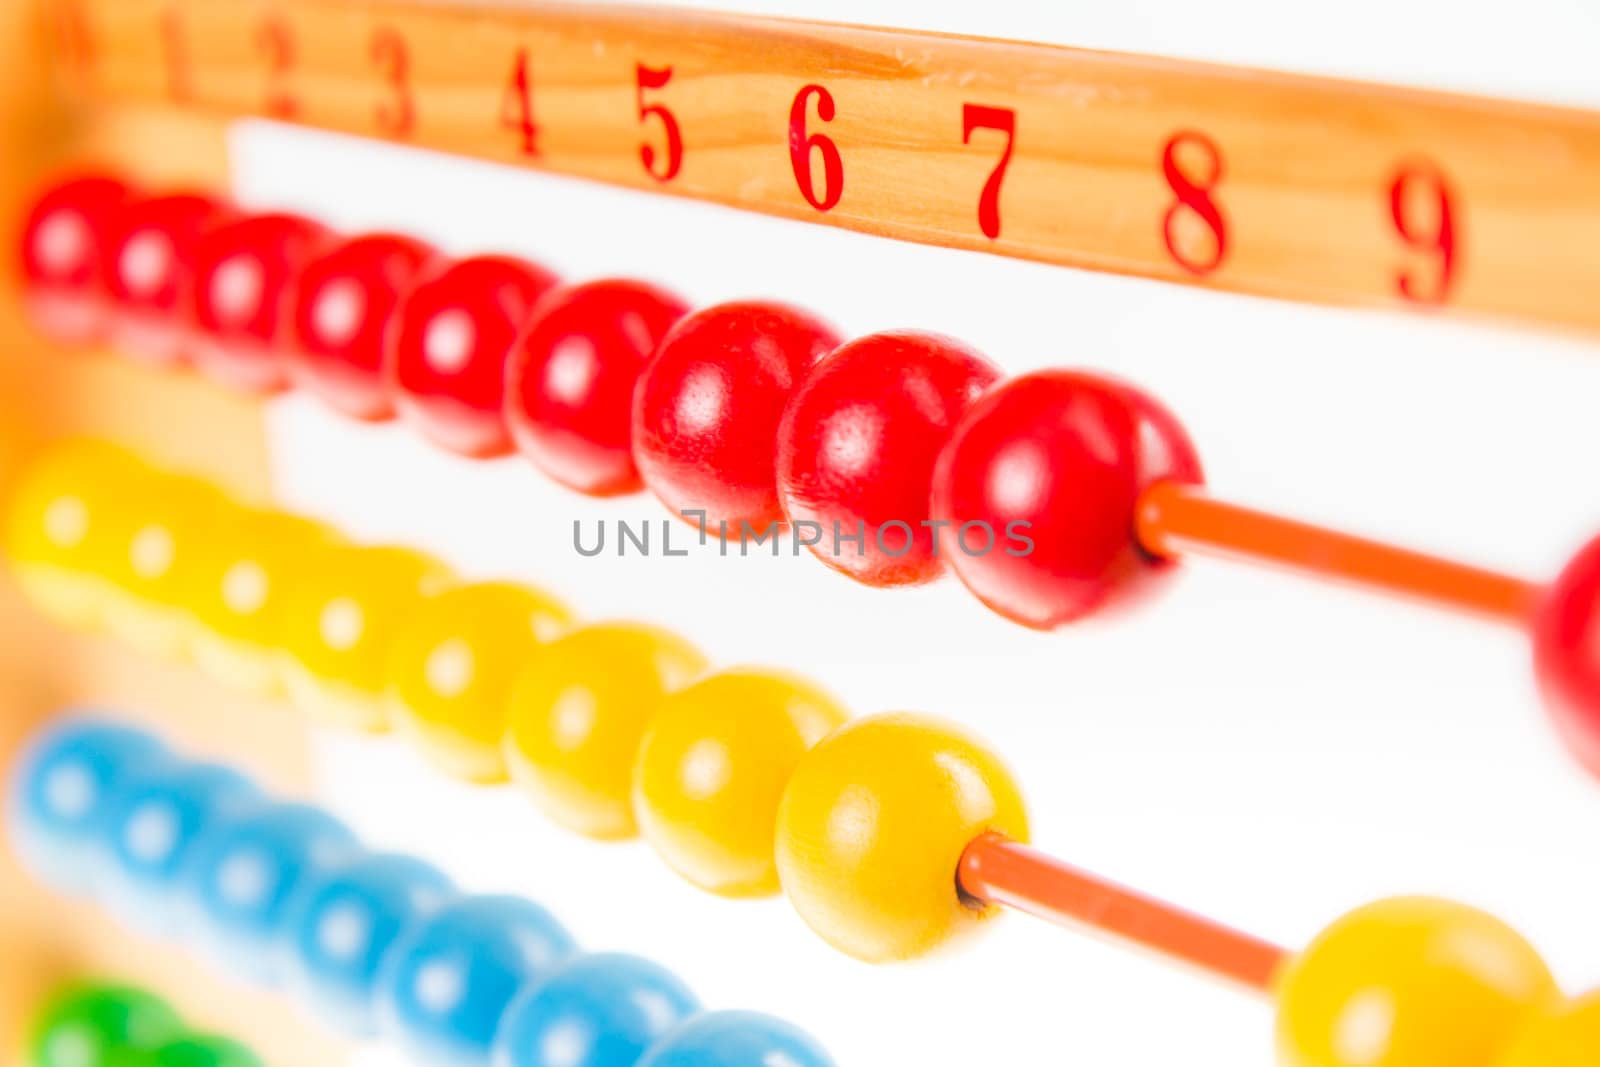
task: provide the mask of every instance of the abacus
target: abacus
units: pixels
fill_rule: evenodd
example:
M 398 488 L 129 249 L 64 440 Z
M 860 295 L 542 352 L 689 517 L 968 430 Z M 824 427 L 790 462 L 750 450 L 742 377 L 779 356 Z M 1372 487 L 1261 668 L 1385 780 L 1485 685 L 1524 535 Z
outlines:
M 181 1015 L 244 1040 L 196 1047 L 167 1007 L 123 988 L 63 1007 L 85 1051 L 117 1063 L 254 1063 L 364 1056 L 465 1067 L 818 1067 L 863 1062 L 1173 1057 L 1305 1067 L 1566 1067 L 1600 1050 L 1585 859 L 1534 845 L 1600 802 L 1600 671 L 1594 661 L 1600 518 L 1578 489 L 1592 387 L 1595 116 L 1587 111 L 1048 45 L 668 9 L 316 0 L 253 4 L 64 0 L 40 8 L 55 70 L 47 101 L 78 144 L 13 199 L 23 337 L 7 370 L 38 403 L 7 433 L 4 563 L 28 603 L 15 609 L 75 680 L 18 656 L 28 738 L 9 768 L 8 835 L 31 891 L 66 899 L 111 943 L 75 947 L 71 973 L 125 975 L 180 1000 Z M 1446 389 L 1409 411 L 1428 374 L 1511 406 L 1505 366 L 1559 388 L 1504 424 L 1544 446 L 1473 484 L 1554 538 L 1518 557 L 1471 519 L 1433 514 L 1461 479 L 1438 462 L 1480 446 Z M 1330 388 L 1323 343 L 1382 385 L 1340 393 L 1344 452 L 1399 411 L 1432 434 L 1392 455 L 1398 494 L 1363 500 L 1347 473 L 1284 449 Z M 1149 312 L 1267 325 L 1189 354 L 1150 344 Z M 1153 951 L 1203 980 L 1030 924 L 1010 910 Z M 1217 555 L 1367 586 L 1361 597 L 1187 556 Z M 1497 831 L 1518 812 L 1517 833 L 1431 856 L 1405 834 Z M 94 1030 L 131 1003 L 160 1023 L 146 1042 Z M 1267 402 L 1301 407 L 1253 442 Z M 1059 1000 L 1093 1006 L 1062 1034 Z M 1313 348 L 1266 355 L 1276 335 Z

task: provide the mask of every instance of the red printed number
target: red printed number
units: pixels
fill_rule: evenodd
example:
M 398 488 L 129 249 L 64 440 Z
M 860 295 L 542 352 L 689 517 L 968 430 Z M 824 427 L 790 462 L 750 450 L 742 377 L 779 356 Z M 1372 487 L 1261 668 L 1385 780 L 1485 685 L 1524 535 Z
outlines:
M 415 123 L 415 106 L 410 84 L 409 52 L 404 37 L 392 28 L 382 27 L 375 31 L 370 44 L 371 61 L 381 70 L 390 90 L 389 98 L 378 105 L 374 116 L 379 130 L 390 137 L 401 138 L 410 135 Z
M 835 117 L 835 103 L 830 93 L 820 85 L 812 84 L 802 88 L 793 100 L 789 120 L 789 144 L 792 166 L 800 193 L 810 205 L 820 211 L 828 211 L 838 203 L 842 194 L 844 180 L 841 156 L 836 144 L 824 134 L 807 134 L 807 114 L 810 98 L 817 97 L 817 115 L 822 122 L 829 122 Z M 820 154 L 823 171 L 823 186 L 820 196 L 813 182 L 812 153 Z
M 978 220 L 981 231 L 990 239 L 998 238 L 1001 230 L 999 198 L 1001 188 L 1013 151 L 1016 118 L 1014 110 L 966 103 L 963 107 L 963 144 L 970 144 L 973 132 L 980 129 L 995 130 L 1005 133 L 1005 143 L 1001 156 L 982 189 L 978 209 Z
M 1432 280 L 1423 280 L 1423 271 L 1401 270 L 1397 276 L 1398 290 L 1403 297 L 1418 303 L 1438 304 L 1444 302 L 1452 286 L 1456 262 L 1457 236 L 1452 192 L 1442 173 L 1426 162 L 1406 165 L 1399 171 L 1389 190 L 1389 205 L 1394 227 L 1407 245 L 1433 259 L 1437 263 Z
M 1176 199 L 1164 215 L 1162 231 L 1166 246 L 1173 259 L 1186 270 L 1197 275 L 1209 274 L 1220 266 L 1226 256 L 1228 237 L 1226 222 L 1212 195 L 1223 175 L 1223 160 L 1215 144 L 1203 134 L 1186 130 L 1175 135 L 1165 144 L 1162 157 L 1163 174 Z M 1179 158 L 1180 151 L 1186 158 L 1196 153 L 1205 157 L 1206 169 L 1201 177 L 1190 176 Z M 1186 219 L 1196 219 L 1209 230 L 1211 241 L 1199 240 Z M 1209 245 L 1210 255 L 1203 254 L 1204 249 L 1196 249 L 1196 244 Z M 1180 227 L 1186 232 L 1180 235 Z
M 176 9 L 166 9 L 161 15 L 161 38 L 166 67 L 169 98 L 176 102 L 187 101 L 191 96 L 188 67 L 188 57 L 183 24 L 181 15 Z
M 644 169 L 654 178 L 664 183 L 673 179 L 682 168 L 683 146 L 680 128 L 675 117 L 664 104 L 646 104 L 645 90 L 666 88 L 672 77 L 672 67 L 656 69 L 642 64 L 636 64 L 636 96 L 639 120 L 642 124 L 653 118 L 659 120 L 665 141 L 665 151 L 663 155 L 650 143 L 641 144 L 639 153 Z
M 266 60 L 268 68 L 268 86 L 264 106 L 266 113 L 271 116 L 286 119 L 294 118 L 298 112 L 298 104 L 286 84 L 295 63 L 295 42 L 292 29 L 282 18 L 274 16 L 263 22 L 257 33 L 256 44 L 258 51 Z
M 89 29 L 82 3 L 77 0 L 64 0 L 57 9 L 59 44 L 63 60 L 80 76 L 87 74 L 93 65 L 95 56 L 94 41 Z
M 521 138 L 521 151 L 524 155 L 538 156 L 537 140 L 538 128 L 534 120 L 532 92 L 532 79 L 528 52 L 526 48 L 518 50 L 510 78 L 502 99 L 501 116 L 501 126 L 517 131 Z

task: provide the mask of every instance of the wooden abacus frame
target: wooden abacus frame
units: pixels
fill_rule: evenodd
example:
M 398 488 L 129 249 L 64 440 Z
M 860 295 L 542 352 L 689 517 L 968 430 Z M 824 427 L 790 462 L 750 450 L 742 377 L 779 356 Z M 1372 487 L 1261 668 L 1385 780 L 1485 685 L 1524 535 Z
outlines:
M 165 102 L 229 116 L 259 115 L 930 243 L 1249 292 L 1333 303 L 1441 308 L 1588 331 L 1600 328 L 1600 270 L 1589 250 L 1600 244 L 1600 116 L 1586 112 L 1059 47 L 772 19 L 553 3 L 419 4 L 402 0 L 279 0 L 218 4 L 197 0 L 62 0 L 56 31 L 75 86 L 88 95 L 114 101 Z
M 53 28 L 68 80 L 88 101 L 179 105 L 228 117 L 263 115 L 919 241 L 1235 290 L 1335 303 L 1415 305 L 1594 331 L 1600 314 L 1586 293 L 1600 272 L 1584 253 L 1600 232 L 1600 195 L 1585 178 L 1600 157 L 1600 118 L 1586 113 L 1059 48 L 772 20 L 540 5 L 516 7 L 324 0 L 219 5 L 190 0 L 64 0 Z M 64 425 L 100 429 L 114 422 L 153 442 L 171 429 L 133 425 L 107 402 L 132 390 L 185 404 L 191 443 L 226 422 L 228 481 L 260 482 L 259 430 L 238 404 L 187 384 L 154 384 L 135 371 L 110 367 L 50 373 L 45 386 Z M 167 704 L 204 707 L 215 695 L 80 644 L 50 661 L 50 698 L 115 689 L 175 693 Z M 169 178 L 215 175 L 215 128 L 203 128 L 200 150 L 155 164 L 110 122 L 98 143 L 131 173 Z M 306 1035 L 262 997 L 246 1035 L 269 1052 L 301 1047 Z M 131 953 L 121 941 L 89 946 L 109 928 L 95 923 L 68 954 L 119 962 Z M 291 776 L 299 753 L 281 726 L 265 746 Z M 64 913 L 54 904 L 28 914 L 59 924 Z M 32 622 L 25 610 L 6 603 L 3 614 Z

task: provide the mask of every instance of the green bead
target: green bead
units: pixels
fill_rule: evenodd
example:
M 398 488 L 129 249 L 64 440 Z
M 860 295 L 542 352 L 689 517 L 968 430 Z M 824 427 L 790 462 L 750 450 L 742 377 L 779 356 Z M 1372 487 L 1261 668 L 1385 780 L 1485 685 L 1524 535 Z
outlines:
M 185 1032 L 173 1009 L 159 998 L 134 989 L 108 986 L 75 988 L 55 998 L 34 1026 L 29 1067 L 120 1067 L 126 1052 L 148 1051 L 166 1043 Z
M 243 1046 L 231 1040 L 213 1035 L 192 1034 L 169 1043 L 154 1051 L 149 1058 L 150 1067 L 264 1067 L 262 1060 Z

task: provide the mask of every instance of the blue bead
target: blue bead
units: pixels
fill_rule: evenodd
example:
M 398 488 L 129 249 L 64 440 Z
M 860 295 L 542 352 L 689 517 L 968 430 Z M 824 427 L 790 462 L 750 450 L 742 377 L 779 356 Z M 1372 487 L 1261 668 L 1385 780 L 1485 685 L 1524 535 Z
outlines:
M 682 1025 L 650 1050 L 637 1067 L 774 1067 L 834 1067 L 834 1061 L 809 1035 L 783 1020 L 752 1012 L 719 1012 L 702 1015 Z
M 576 951 L 569 935 L 542 907 L 511 897 L 469 897 L 451 903 L 404 937 L 386 962 L 380 984 L 380 1013 L 384 1030 L 398 1040 L 416 1061 L 450 1067 L 486 1067 L 494 1035 L 510 1002 L 525 986 L 546 979 Z
M 333 865 L 360 853 L 354 838 L 342 824 L 320 810 L 303 805 L 261 803 L 219 820 L 195 845 L 192 860 L 183 878 L 188 898 L 213 951 L 223 963 L 246 978 L 267 984 L 283 979 L 290 953 L 288 923 L 296 892 Z
M 393 854 L 360 857 L 331 869 L 304 891 L 290 922 L 296 984 L 306 1003 L 335 1025 L 356 1036 L 371 1036 L 377 1027 L 375 1002 L 381 964 L 400 937 L 422 920 L 434 914 L 454 897 L 454 886 L 442 872 L 418 860 Z
M 577 958 L 541 984 L 526 989 L 510 1006 L 497 1034 L 492 1058 L 494 1067 L 634 1067 L 648 1049 L 682 1021 L 700 1010 L 696 997 L 676 976 L 650 961 L 619 954 L 595 954 Z
M 183 876 L 198 841 L 213 825 L 259 801 L 259 793 L 250 781 L 220 765 L 169 763 L 144 768 L 128 777 L 110 799 L 102 844 L 107 857 L 109 890 L 108 903 L 132 924 L 158 934 L 172 934 L 185 919 L 179 897 Z
M 104 826 L 109 801 L 122 782 L 135 771 L 167 759 L 165 747 L 148 733 L 94 718 L 73 716 L 42 731 L 27 748 L 11 777 L 13 783 L 8 800 L 8 830 L 24 862 L 43 881 L 65 892 L 88 892 L 97 884 L 102 857 L 97 846 Z

